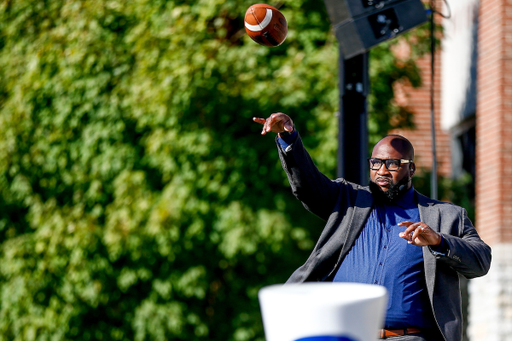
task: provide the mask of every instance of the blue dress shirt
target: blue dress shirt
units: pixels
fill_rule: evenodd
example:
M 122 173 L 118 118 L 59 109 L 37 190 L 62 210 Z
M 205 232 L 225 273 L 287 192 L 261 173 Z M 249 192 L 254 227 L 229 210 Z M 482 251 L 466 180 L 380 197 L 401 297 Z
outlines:
M 394 206 L 375 205 L 362 231 L 355 244 L 341 264 L 334 278 L 334 282 L 352 282 L 382 285 L 387 288 L 389 296 L 385 324 L 385 328 L 402 328 L 409 327 L 428 328 L 432 325 L 432 314 L 425 284 L 422 247 L 409 244 L 398 235 L 406 228 L 397 226 L 398 223 L 405 221 L 419 222 L 420 218 L 413 187 Z

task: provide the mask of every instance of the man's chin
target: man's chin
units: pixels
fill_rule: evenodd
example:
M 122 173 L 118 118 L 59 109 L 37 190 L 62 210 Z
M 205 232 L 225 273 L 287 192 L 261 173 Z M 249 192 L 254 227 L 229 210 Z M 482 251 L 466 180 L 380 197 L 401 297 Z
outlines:
M 395 184 L 391 184 L 385 187 L 378 184 L 370 180 L 370 189 L 375 200 L 380 203 L 389 204 L 394 204 L 408 189 L 406 185 L 410 178 L 404 178 L 399 183 Z

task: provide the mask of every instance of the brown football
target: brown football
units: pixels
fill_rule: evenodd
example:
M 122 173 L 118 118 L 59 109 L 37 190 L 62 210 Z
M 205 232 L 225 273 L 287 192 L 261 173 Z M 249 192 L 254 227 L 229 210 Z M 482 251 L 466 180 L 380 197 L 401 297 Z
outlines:
M 272 6 L 265 4 L 256 4 L 251 6 L 250 6 L 246 12 L 244 22 L 246 31 L 251 38 L 256 42 L 262 45 L 272 47 L 278 46 L 283 43 L 287 35 L 287 22 L 283 14 L 279 10 Z

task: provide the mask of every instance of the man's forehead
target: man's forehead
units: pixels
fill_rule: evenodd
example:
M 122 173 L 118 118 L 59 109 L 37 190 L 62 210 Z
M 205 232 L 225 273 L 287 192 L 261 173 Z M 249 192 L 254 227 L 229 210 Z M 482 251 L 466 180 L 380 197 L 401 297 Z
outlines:
M 389 158 L 405 158 L 410 151 L 408 149 L 406 140 L 399 137 L 394 136 L 390 136 L 383 139 L 376 144 L 373 150 L 372 157 Z

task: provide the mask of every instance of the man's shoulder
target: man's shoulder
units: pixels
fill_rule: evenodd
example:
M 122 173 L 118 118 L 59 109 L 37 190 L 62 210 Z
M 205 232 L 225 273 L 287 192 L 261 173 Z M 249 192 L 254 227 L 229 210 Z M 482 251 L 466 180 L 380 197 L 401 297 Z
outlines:
M 433 199 L 426 196 L 417 191 L 416 192 L 417 197 L 418 201 L 418 204 L 423 206 L 436 207 L 440 210 L 448 210 L 452 211 L 455 210 L 460 211 L 458 210 L 463 210 L 464 208 L 455 204 L 449 202 Z
M 353 190 L 358 191 L 362 191 L 370 193 L 370 191 L 369 186 L 366 186 L 355 183 L 347 180 L 343 178 L 338 178 L 334 180 L 335 182 L 348 186 Z
M 334 181 L 340 181 L 344 182 L 346 190 L 347 189 L 352 194 L 353 198 L 359 201 L 366 202 L 370 201 L 372 203 L 373 199 L 369 186 L 366 186 L 362 185 L 352 182 L 346 180 L 342 178 L 339 178 Z
M 373 198 L 369 186 L 365 186 L 352 182 L 348 181 L 343 178 L 336 178 L 338 179 L 332 180 L 340 185 L 340 190 L 339 195 L 341 198 L 341 202 L 348 206 L 361 206 L 365 207 L 373 205 Z

